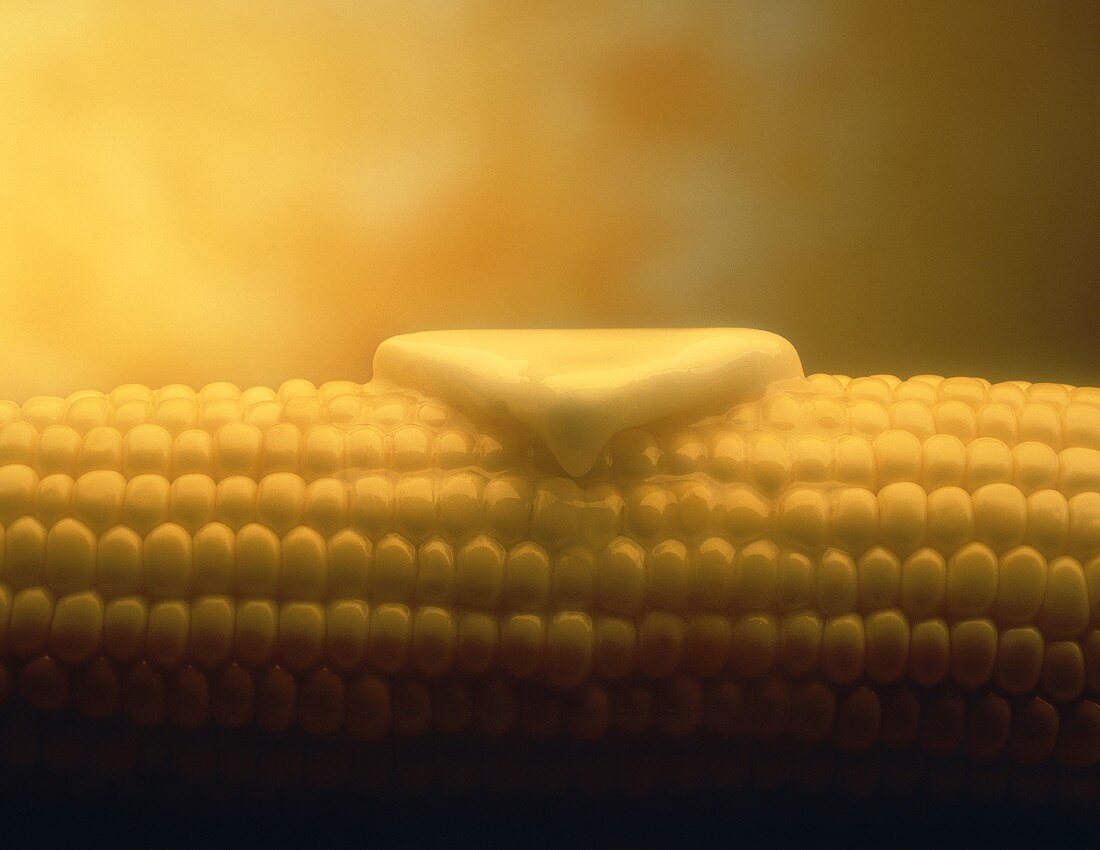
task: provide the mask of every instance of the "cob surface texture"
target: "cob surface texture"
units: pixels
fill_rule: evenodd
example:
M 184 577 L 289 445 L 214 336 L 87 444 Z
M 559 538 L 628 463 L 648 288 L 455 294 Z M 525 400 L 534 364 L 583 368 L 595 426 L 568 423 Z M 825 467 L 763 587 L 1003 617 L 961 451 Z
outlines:
M 497 409 L 487 414 L 392 381 L 312 383 L 293 379 L 276 388 L 137 386 L 0 404 L 0 697 L 47 713 L 67 709 L 90 718 L 121 717 L 142 727 L 293 729 L 370 741 L 438 733 L 585 739 L 709 735 L 764 746 L 823 747 L 847 754 L 875 749 L 1084 768 L 1100 759 L 1100 389 L 939 377 L 817 375 L 786 377 L 715 413 L 684 420 L 671 415 L 616 431 L 583 474 L 566 475 L 547 439 Z

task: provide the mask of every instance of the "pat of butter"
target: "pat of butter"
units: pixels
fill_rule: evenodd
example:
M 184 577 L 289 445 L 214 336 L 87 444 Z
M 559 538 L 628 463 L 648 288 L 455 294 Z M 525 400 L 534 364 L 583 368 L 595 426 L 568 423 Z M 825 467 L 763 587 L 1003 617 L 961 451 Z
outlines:
M 381 343 L 374 358 L 374 378 L 440 398 L 474 418 L 513 419 L 536 432 L 568 475 L 578 477 L 590 471 L 609 439 L 624 429 L 674 417 L 690 419 L 722 412 L 734 405 L 760 397 L 771 382 L 803 377 L 802 365 L 793 346 L 779 335 L 752 329 L 698 329 L 460 330 L 423 332 L 393 337 Z

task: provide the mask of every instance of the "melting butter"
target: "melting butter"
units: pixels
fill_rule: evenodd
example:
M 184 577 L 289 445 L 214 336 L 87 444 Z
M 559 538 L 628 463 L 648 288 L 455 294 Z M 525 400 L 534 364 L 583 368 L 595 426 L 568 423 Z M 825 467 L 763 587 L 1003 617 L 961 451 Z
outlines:
M 804 376 L 800 360 L 793 346 L 779 335 L 753 329 L 719 328 L 711 329 L 458 330 L 421 332 L 393 337 L 380 344 L 374 359 L 374 379 L 440 397 L 472 417 L 512 418 L 533 430 L 544 442 L 567 474 L 578 478 L 589 471 L 610 439 L 622 430 L 673 417 L 700 418 L 761 396 L 771 382 Z

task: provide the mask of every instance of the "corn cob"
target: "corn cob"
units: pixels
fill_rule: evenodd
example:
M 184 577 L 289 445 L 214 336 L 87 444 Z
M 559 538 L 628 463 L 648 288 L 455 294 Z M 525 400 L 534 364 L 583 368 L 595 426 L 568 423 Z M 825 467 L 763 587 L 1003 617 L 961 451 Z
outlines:
M 371 383 L 287 381 L 277 389 L 136 385 L 0 404 L 0 692 L 46 712 L 68 707 L 93 719 L 121 715 L 140 726 L 291 728 L 368 740 L 433 732 L 544 737 L 709 733 L 767 745 L 782 742 L 859 753 L 874 747 L 1082 768 L 1100 762 L 1100 389 L 967 378 L 803 375 L 795 350 L 778 337 L 753 331 L 497 332 L 422 334 L 391 340 L 379 350 Z

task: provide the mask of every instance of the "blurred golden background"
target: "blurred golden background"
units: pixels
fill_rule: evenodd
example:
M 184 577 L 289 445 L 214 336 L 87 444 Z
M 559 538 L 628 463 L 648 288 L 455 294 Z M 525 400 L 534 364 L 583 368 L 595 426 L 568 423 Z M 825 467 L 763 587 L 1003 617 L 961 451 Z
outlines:
M 140 382 L 276 384 L 288 377 L 367 379 L 375 345 L 387 335 L 427 328 L 475 326 L 747 325 L 783 333 L 797 345 L 808 371 L 968 374 L 1100 384 L 1100 6 L 1094 3 L 621 2 L 518 3 L 511 0 L 81 3 L 5 0 L 0 15 L 0 398 Z

